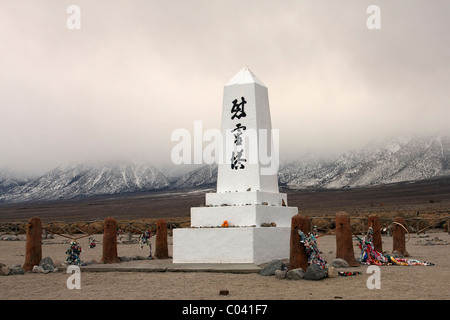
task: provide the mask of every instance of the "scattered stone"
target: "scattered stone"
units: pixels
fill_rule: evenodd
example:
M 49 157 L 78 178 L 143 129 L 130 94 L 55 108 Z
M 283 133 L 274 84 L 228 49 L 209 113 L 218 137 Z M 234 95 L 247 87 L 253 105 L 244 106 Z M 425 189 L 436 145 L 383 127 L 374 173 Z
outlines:
M 327 271 L 327 275 L 329 278 L 333 278 L 338 277 L 338 272 L 336 268 L 332 266 L 329 266 Z
M 435 237 L 432 239 L 428 239 L 420 240 L 413 244 L 418 245 L 428 246 L 433 245 L 447 245 L 449 244 L 448 241 L 443 241 L 445 240 L 438 238 L 440 237 Z
M 286 278 L 287 270 L 275 270 L 275 278 L 280 279 L 284 279 Z
M 304 279 L 309 280 L 319 280 L 324 278 L 328 276 L 327 275 L 326 271 L 316 264 L 311 264 L 307 269 L 304 275 Z
M 4 236 L 0 237 L 0 240 L 5 241 L 22 241 L 26 240 L 26 237 L 23 235 L 2 235 Z
M 10 267 L 3 264 L 0 264 L 0 276 L 8 276 L 10 273 Z
M 32 270 L 32 273 L 44 273 L 44 269 L 38 265 L 35 265 Z
M 21 265 L 16 265 L 12 267 L 9 274 L 12 275 L 17 275 L 24 274 L 24 270 Z
M 137 255 L 132 257 L 120 256 L 119 258 L 120 262 L 126 262 L 138 260 L 152 260 L 154 259 L 150 256 L 141 256 Z
M 228 295 L 229 293 L 229 291 L 227 290 L 220 290 L 219 294 L 222 295 Z
M 55 268 L 52 259 L 49 257 L 45 257 L 40 261 L 39 266 L 40 267 L 43 269 L 44 273 L 50 272 L 54 272 L 55 270 Z
M 279 260 L 272 260 L 260 271 L 260 275 L 263 276 L 271 276 L 275 275 L 275 271 L 278 270 L 283 270 L 284 266 L 284 265 L 283 261 Z
M 287 271 L 286 276 L 287 279 L 295 280 L 299 280 L 303 278 L 304 278 L 305 273 L 302 268 L 297 268 L 295 269 L 294 269 Z
M 275 227 L 277 226 L 275 222 L 270 222 L 272 223 L 263 223 L 262 222 L 261 227 Z
M 344 259 L 340 258 L 336 258 L 330 263 L 330 267 L 331 266 L 335 268 L 348 268 L 349 266 L 349 264 Z
M 120 256 L 117 258 L 121 261 L 119 262 L 127 262 L 132 260 L 132 259 L 125 256 Z

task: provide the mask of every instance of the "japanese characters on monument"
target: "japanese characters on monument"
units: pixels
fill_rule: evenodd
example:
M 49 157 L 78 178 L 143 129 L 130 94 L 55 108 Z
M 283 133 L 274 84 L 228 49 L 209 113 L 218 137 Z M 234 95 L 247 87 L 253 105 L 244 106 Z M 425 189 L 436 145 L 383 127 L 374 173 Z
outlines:
M 234 135 L 234 150 L 231 157 L 231 169 L 237 170 L 241 169 L 245 169 L 245 165 L 243 163 L 247 161 L 243 156 L 244 152 L 243 141 L 242 136 L 245 130 L 246 130 L 246 126 L 241 125 L 243 124 L 241 122 L 237 123 L 235 128 L 232 131 Z M 246 117 L 245 109 L 245 105 L 247 102 L 244 97 L 241 97 L 241 101 L 242 102 L 238 103 L 238 99 L 233 100 L 233 105 L 231 109 L 232 117 L 231 115 L 231 120 L 237 119 L 239 120 Z

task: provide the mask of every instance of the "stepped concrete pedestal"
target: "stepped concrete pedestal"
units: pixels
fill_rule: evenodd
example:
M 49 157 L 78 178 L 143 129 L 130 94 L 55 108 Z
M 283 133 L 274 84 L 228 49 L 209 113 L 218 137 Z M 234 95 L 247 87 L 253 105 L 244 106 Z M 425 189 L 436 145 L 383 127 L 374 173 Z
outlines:
M 250 263 L 259 264 L 275 259 L 289 259 L 291 220 L 298 212 L 297 208 L 287 206 L 287 195 L 279 192 L 277 177 L 278 165 L 278 154 L 273 139 L 267 89 L 261 81 L 254 76 L 248 68 L 244 68 L 229 81 L 224 89 L 222 121 L 223 147 L 220 154 L 217 184 L 217 193 L 206 193 L 206 207 L 191 208 L 191 228 L 177 229 L 173 230 L 173 263 Z M 225 220 L 228 226 L 223 227 Z

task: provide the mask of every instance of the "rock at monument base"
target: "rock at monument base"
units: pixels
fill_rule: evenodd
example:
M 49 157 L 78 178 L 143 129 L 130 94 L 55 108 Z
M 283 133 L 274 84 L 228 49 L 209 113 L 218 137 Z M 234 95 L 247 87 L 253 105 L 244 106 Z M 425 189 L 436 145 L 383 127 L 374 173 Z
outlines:
M 11 270 L 10 271 L 10 267 L 0 263 L 0 276 L 7 276 L 9 275 Z
M 302 268 L 297 268 L 295 269 L 294 269 L 287 271 L 286 276 L 287 279 L 295 280 L 299 280 L 304 278 L 305 274 L 305 273 Z
M 330 267 L 331 266 L 335 268 L 348 268 L 349 266 L 349 264 L 345 260 L 340 258 L 336 258 L 330 263 Z
M 53 261 L 50 257 L 46 257 L 42 259 L 39 264 L 39 268 L 40 266 L 44 271 L 53 272 L 55 268 L 54 265 Z
M 10 271 L 9 275 L 19 275 L 24 274 L 24 270 L 21 265 L 16 265 L 12 267 Z
M 275 275 L 275 271 L 277 270 L 281 270 L 285 267 L 283 261 L 279 260 L 271 260 L 262 270 L 261 268 L 260 275 L 263 276 L 271 276 Z
M 316 264 L 311 264 L 307 269 L 304 275 L 304 279 L 309 280 L 320 280 L 327 277 L 327 275 L 326 271 Z
M 327 275 L 329 278 L 333 278 L 338 277 L 338 273 L 337 269 L 332 266 L 329 266 L 327 271 Z
M 286 278 L 287 270 L 275 270 L 275 278 L 280 279 L 284 279 Z
M 38 265 L 35 265 L 32 270 L 32 273 L 44 273 L 44 269 Z

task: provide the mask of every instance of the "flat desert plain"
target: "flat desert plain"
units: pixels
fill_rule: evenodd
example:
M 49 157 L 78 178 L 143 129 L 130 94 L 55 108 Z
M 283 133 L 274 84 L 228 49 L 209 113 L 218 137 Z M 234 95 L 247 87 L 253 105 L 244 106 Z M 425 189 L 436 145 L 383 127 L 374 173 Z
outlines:
M 421 238 L 411 228 L 420 229 L 432 225 L 416 220 L 408 220 L 411 236 L 405 247 L 413 259 L 432 262 L 434 266 L 380 266 L 380 289 L 368 289 L 367 282 L 372 274 L 366 274 L 367 266 L 348 268 L 339 271 L 360 271 L 364 274 L 347 277 L 326 278 L 319 281 L 277 279 L 272 276 L 265 277 L 256 273 L 244 274 L 205 272 L 81 272 L 81 289 L 68 290 L 66 283 L 70 275 L 61 271 L 47 274 L 33 273 L 0 277 L 0 299 L 35 299 L 94 300 L 113 299 L 136 300 L 146 299 L 171 300 L 212 299 L 229 300 L 302 300 L 306 299 L 341 300 L 349 299 L 358 300 L 380 299 L 393 300 L 405 299 L 410 300 L 420 299 L 429 300 L 450 299 L 450 245 L 440 244 L 450 241 L 450 236 L 445 228 L 428 228 L 423 231 L 429 237 Z M 407 218 L 435 217 L 437 221 L 448 216 L 450 212 L 450 182 L 448 178 L 410 183 L 402 183 L 370 188 L 327 190 L 288 191 L 288 206 L 299 207 L 299 213 L 311 216 L 333 216 L 340 210 L 348 212 L 352 218 L 376 213 L 382 218 L 400 216 Z M 101 220 L 108 216 L 121 220 L 139 221 L 143 219 L 189 220 L 191 207 L 204 205 L 204 193 L 212 190 L 204 190 L 196 192 L 167 192 L 49 203 L 2 205 L 0 209 L 0 223 L 15 222 L 26 223 L 31 216 L 39 216 L 44 225 L 54 221 L 84 221 Z M 25 258 L 25 241 L 0 241 L 0 262 L 8 266 L 23 265 Z M 66 238 L 57 235 L 54 239 L 43 239 L 43 257 L 50 256 L 56 265 L 64 262 L 69 245 Z M 102 234 L 95 235 L 98 246 L 90 250 L 87 237 L 78 240 L 82 248 L 81 259 L 85 262 L 100 261 L 102 254 Z M 330 263 L 336 256 L 336 238 L 332 232 L 318 238 L 318 245 L 324 259 Z M 144 247 L 141 252 L 139 244 L 118 244 L 118 255 L 126 257 L 147 256 L 149 247 Z M 124 261 L 120 264 L 167 265 L 172 263 L 171 259 L 163 260 Z M 383 233 L 383 250 L 389 254 L 392 250 L 392 237 Z M 359 255 L 358 242 L 353 240 L 355 257 Z M 429 245 L 423 245 L 436 237 L 441 240 Z M 169 256 L 172 249 L 172 239 L 169 234 Z M 221 295 L 220 290 L 228 290 L 229 295 Z M 155 249 L 154 236 L 151 248 Z
M 367 266 L 338 269 L 342 271 L 362 271 L 363 274 L 345 277 L 327 278 L 318 281 L 304 280 L 277 279 L 273 276 L 262 276 L 256 273 L 245 274 L 201 272 L 81 272 L 81 289 L 68 289 L 66 283 L 70 275 L 61 271 L 47 274 L 37 273 L 29 273 L 0 277 L 0 299 L 28 299 L 99 300 L 110 299 L 139 300 L 143 299 L 170 300 L 228 299 L 237 300 L 301 300 L 309 299 L 320 300 L 352 299 L 350 300 L 379 299 L 395 300 L 400 299 L 421 299 L 430 300 L 450 299 L 450 265 L 449 256 L 450 246 L 441 244 L 423 245 L 428 241 L 438 237 L 442 243 L 450 242 L 450 236 L 447 232 L 428 233 L 429 237 L 422 239 L 413 234 L 407 244 L 407 249 L 412 258 L 423 261 L 432 262 L 435 266 L 380 266 L 380 289 L 369 289 L 366 284 L 371 274 L 366 274 Z M 9 266 L 24 263 L 25 241 L 0 241 L 0 262 Z M 62 242 L 67 239 L 57 236 L 53 239 L 43 240 L 43 257 L 50 256 L 56 265 L 65 261 L 68 244 Z M 100 261 L 102 253 L 102 235 L 96 235 L 97 247 L 89 250 L 87 237 L 78 241 L 83 249 L 80 258 L 87 263 L 93 260 Z M 326 261 L 330 262 L 335 258 L 336 246 L 334 235 L 330 234 L 318 238 L 318 245 Z M 118 256 L 132 257 L 148 255 L 148 247 L 141 248 L 137 244 L 118 244 Z M 171 259 L 165 260 L 154 260 L 127 261 L 120 264 L 165 265 L 172 263 Z M 392 248 L 392 237 L 383 235 L 383 249 L 389 253 Z M 359 255 L 359 248 L 354 240 L 355 257 Z M 220 290 L 229 290 L 229 295 L 221 295 Z M 171 254 L 171 237 L 169 237 L 169 254 Z M 154 250 L 154 237 L 151 246 Z

